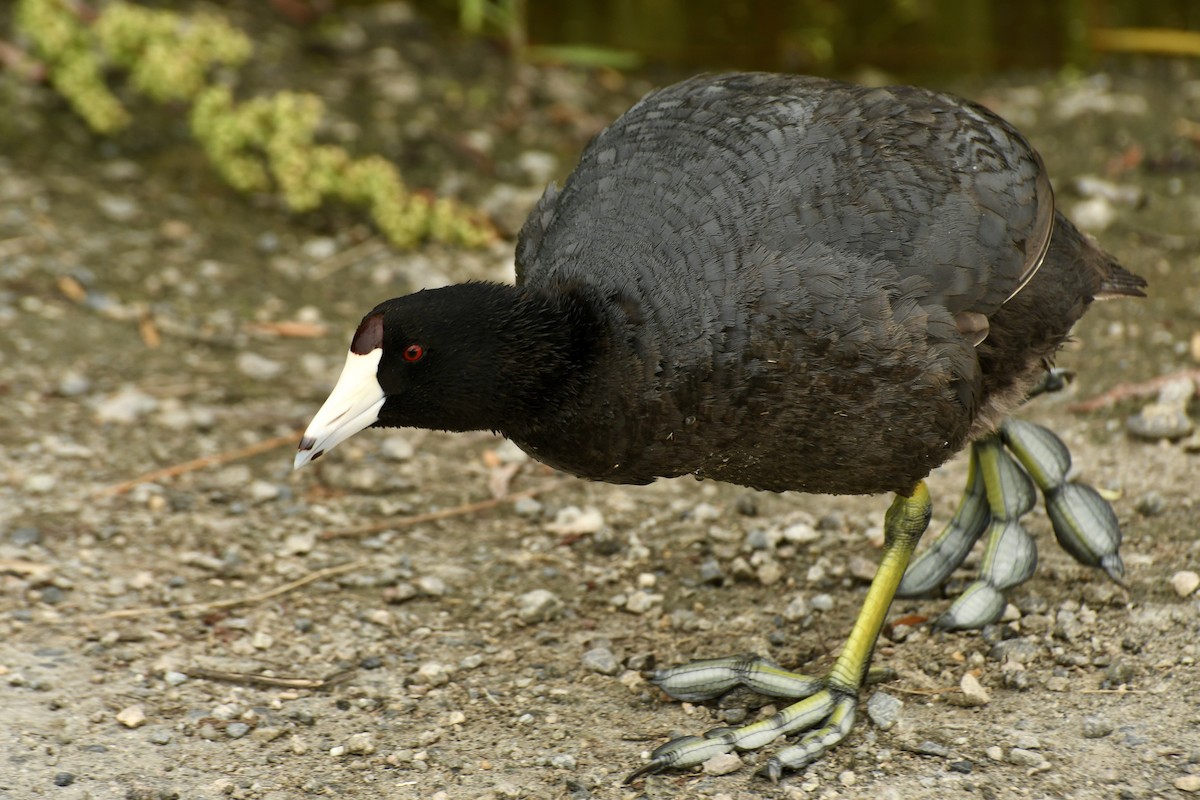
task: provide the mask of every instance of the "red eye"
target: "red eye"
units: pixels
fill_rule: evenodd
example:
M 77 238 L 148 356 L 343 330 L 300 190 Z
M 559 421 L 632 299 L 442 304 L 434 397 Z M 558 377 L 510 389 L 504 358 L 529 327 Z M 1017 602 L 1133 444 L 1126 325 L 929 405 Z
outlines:
M 415 362 L 421 359 L 424 354 L 424 350 L 422 346 L 418 344 L 411 344 L 404 350 L 403 355 L 404 359 L 409 362 Z

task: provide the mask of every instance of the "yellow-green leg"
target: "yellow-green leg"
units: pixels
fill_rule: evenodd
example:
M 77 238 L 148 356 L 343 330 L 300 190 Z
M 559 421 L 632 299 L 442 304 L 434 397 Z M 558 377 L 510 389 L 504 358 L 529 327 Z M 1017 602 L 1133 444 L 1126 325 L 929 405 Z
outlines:
M 802 730 L 809 731 L 795 744 L 768 761 L 763 773 L 776 779 L 784 769 L 800 767 L 812 761 L 845 738 L 853 725 L 858 693 L 863 683 L 877 638 L 914 549 L 929 522 L 931 507 L 928 491 L 922 481 L 909 497 L 897 496 L 885 516 L 885 552 L 848 639 L 829 674 L 821 680 L 787 672 L 761 659 L 736 658 L 707 660 L 656 673 L 651 679 L 674 697 L 690 700 L 712 698 L 740 684 L 770 695 L 804 698 L 766 719 L 738 728 L 717 728 L 701 736 L 685 736 L 671 741 L 654 750 L 648 763 L 627 777 L 627 782 L 669 767 L 687 767 L 735 749 L 748 750 L 763 747 L 783 735 Z

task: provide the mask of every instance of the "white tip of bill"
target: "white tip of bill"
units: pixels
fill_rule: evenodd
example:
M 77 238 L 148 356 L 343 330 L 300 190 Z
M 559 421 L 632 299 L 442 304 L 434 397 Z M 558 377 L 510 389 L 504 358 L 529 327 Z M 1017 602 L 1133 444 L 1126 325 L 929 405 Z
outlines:
M 386 398 L 376 375 L 382 352 L 381 347 L 364 354 L 349 353 L 341 374 L 332 391 L 305 431 L 294 461 L 294 469 L 299 469 L 359 431 L 375 423 Z

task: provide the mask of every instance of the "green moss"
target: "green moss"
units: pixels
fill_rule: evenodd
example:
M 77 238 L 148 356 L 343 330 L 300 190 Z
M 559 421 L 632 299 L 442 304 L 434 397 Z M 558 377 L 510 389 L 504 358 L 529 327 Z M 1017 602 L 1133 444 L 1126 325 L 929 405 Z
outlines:
M 105 5 L 93 24 L 85 23 L 65 0 L 19 0 L 16 20 L 47 64 L 53 85 L 96 133 L 115 134 L 134 121 L 104 81 L 104 71 L 115 67 L 126 72 L 132 89 L 157 102 L 191 103 L 191 130 L 219 174 L 236 190 L 246 192 L 278 190 L 288 208 L 296 212 L 313 211 L 328 199 L 365 207 L 383 234 L 396 246 L 411 247 L 426 239 L 477 247 L 494 239 L 493 229 L 478 215 L 447 199 L 435 200 L 408 191 L 394 165 L 377 155 L 356 160 L 341 147 L 318 144 L 314 136 L 326 109 L 316 95 L 286 92 L 236 103 L 230 87 L 208 83 L 214 68 L 241 66 L 252 54 L 252 41 L 221 17 L 208 12 L 187 16 L 116 0 Z
M 97 42 L 113 63 L 128 70 L 131 84 L 142 93 L 159 102 L 191 100 L 206 86 L 207 74 L 216 66 L 240 67 L 252 54 L 252 43 L 246 35 L 235 29 L 223 18 L 211 13 L 201 13 L 188 17 L 167 11 L 150 9 L 124 2 L 113 2 L 97 19 L 93 29 Z
M 211 87 L 196 99 L 191 120 L 193 132 L 225 179 L 240 191 L 266 191 L 273 183 L 290 209 L 297 212 L 313 211 L 327 199 L 365 207 L 382 233 L 397 247 L 411 247 L 427 239 L 468 246 L 481 246 L 495 239 L 491 227 L 478 215 L 445 198 L 434 203 L 422 195 L 409 193 L 393 163 L 377 155 L 355 160 L 341 147 L 316 144 L 313 137 L 324 112 L 324 103 L 314 95 L 285 92 L 236 104 L 228 87 Z

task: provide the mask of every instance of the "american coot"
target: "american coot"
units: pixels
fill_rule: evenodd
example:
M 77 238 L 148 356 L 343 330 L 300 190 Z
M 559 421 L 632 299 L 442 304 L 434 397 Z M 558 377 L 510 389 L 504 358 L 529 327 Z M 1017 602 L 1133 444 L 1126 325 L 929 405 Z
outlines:
M 1070 328 L 1095 298 L 1141 294 L 1143 282 L 1089 242 L 1054 206 L 1050 184 L 1038 155 L 1015 129 L 988 110 L 950 95 L 909 87 L 866 88 L 820 79 L 762 73 L 697 77 L 650 94 L 595 138 L 562 189 L 550 186 L 525 224 L 517 246 L 517 284 L 466 283 L 388 300 L 367 314 L 354 334 L 342 376 L 302 438 L 297 468 L 369 425 L 498 431 L 540 461 L 583 478 L 634 485 L 687 474 L 768 490 L 855 494 L 893 492 L 881 563 L 848 640 L 827 677 L 805 678 L 756 657 L 707 660 L 654 673 L 652 680 L 677 699 L 707 700 L 741 684 L 768 695 L 800 699 L 767 720 L 666 743 L 632 776 L 697 763 L 719 753 L 760 747 L 789 732 L 809 731 L 769 761 L 767 775 L 808 763 L 847 735 L 874 644 L 895 593 L 922 593 L 941 583 L 985 532 L 989 533 L 980 576 L 937 622 L 947 628 L 979 627 L 998 618 L 1004 607 L 1003 590 L 1029 578 L 1037 559 L 1033 542 L 1019 522 L 1041 488 L 1055 532 L 1072 556 L 1120 578 L 1119 532 L 1112 509 L 1093 489 L 1065 481 L 1070 455 L 1053 433 L 1005 417 L 1041 384 Z M 969 488 L 950 526 L 904 575 L 931 512 L 924 477 L 971 442 Z

